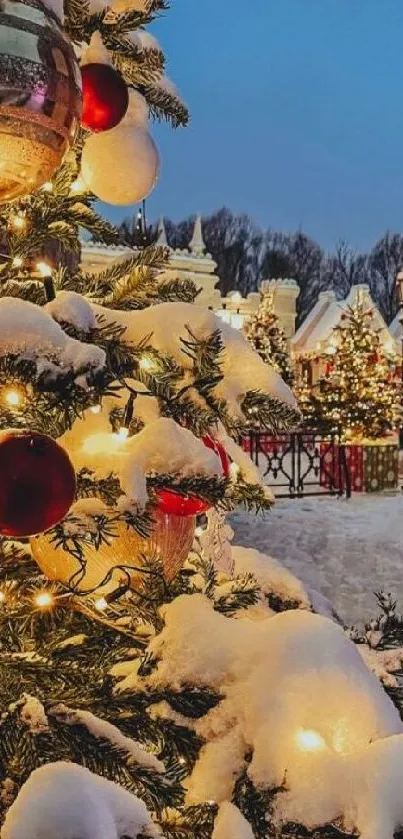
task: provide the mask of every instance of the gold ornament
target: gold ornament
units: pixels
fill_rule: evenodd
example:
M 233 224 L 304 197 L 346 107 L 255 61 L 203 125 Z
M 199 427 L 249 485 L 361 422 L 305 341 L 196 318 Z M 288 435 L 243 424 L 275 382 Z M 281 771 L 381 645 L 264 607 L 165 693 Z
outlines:
M 172 581 L 182 567 L 192 546 L 195 528 L 195 518 L 175 516 L 157 511 L 153 514 L 155 521 L 155 526 L 150 536 L 144 538 L 123 522 L 116 522 L 113 526 L 115 535 L 107 542 L 103 542 L 97 551 L 91 543 L 84 548 L 84 575 L 79 574 L 81 566 L 77 558 L 53 543 L 51 535 L 45 533 L 30 539 L 32 553 L 35 560 L 48 579 L 76 587 L 78 591 L 101 590 L 106 593 L 112 591 L 121 583 L 125 583 L 129 572 L 132 586 L 142 577 L 140 570 L 147 560 L 159 559 L 162 563 L 164 576 L 168 584 Z M 107 585 L 100 586 L 112 569 L 116 569 Z
M 60 164 L 65 153 L 74 141 L 81 115 L 81 78 L 79 66 L 71 43 L 64 34 L 59 19 L 38 0 L 1 0 L 0 7 L 0 202 L 6 202 L 28 194 L 49 181 Z

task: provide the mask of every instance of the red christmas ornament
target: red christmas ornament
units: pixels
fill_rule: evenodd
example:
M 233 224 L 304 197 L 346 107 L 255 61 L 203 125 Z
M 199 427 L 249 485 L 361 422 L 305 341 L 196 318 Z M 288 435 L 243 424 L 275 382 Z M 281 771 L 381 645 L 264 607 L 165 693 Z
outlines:
M 212 506 L 209 502 L 195 496 L 184 496 L 177 493 L 175 491 L 162 489 L 157 491 L 158 503 L 158 510 L 165 513 L 183 517 L 196 516 L 206 512 Z M 209 436 L 206 436 L 201 439 L 206 447 L 213 450 L 220 458 L 223 476 L 228 478 L 230 465 L 228 456 L 224 448 L 220 443 Z
M 128 90 L 125 82 L 121 75 L 110 65 L 101 63 L 91 63 L 81 66 L 83 99 L 82 119 L 81 120 L 83 127 L 95 132 L 102 132 L 112 129 L 120 123 L 126 113 L 129 102 Z
M 56 524 L 65 516 L 74 500 L 76 484 L 74 470 L 66 451 L 48 435 L 17 429 L 10 429 L 0 432 L 0 534 L 9 537 L 25 537 L 44 532 Z

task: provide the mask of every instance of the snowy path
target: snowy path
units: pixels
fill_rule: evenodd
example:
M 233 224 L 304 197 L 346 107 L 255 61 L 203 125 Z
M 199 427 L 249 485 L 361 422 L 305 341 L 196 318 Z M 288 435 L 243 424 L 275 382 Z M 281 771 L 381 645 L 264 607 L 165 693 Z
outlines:
M 355 623 L 374 616 L 377 611 L 372 592 L 382 589 L 391 593 L 399 599 L 403 612 L 403 496 L 357 495 L 350 500 L 325 497 L 296 500 L 278 500 L 273 511 L 261 517 L 238 512 L 232 516 L 231 523 L 235 532 L 234 543 L 254 547 L 280 560 L 306 584 L 316 589 L 329 598 L 342 618 L 348 623 Z

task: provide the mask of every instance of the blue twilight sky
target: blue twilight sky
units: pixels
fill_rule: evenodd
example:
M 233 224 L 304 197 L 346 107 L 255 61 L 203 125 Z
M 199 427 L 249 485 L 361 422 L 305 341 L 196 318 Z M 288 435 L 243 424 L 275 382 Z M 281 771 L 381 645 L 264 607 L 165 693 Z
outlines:
M 172 0 L 171 11 L 153 27 L 166 52 L 169 73 L 191 109 L 192 121 L 189 129 L 174 131 L 165 126 L 153 128 L 162 155 L 161 181 L 147 203 L 150 220 L 163 213 L 177 220 L 193 212 L 208 213 L 225 204 L 236 212 L 248 212 L 259 224 L 286 231 L 300 227 L 327 248 L 343 237 L 357 248 L 368 248 L 386 229 L 403 230 L 403 0 L 204 0 Z M 125 207 L 108 211 L 115 220 L 129 214 Z

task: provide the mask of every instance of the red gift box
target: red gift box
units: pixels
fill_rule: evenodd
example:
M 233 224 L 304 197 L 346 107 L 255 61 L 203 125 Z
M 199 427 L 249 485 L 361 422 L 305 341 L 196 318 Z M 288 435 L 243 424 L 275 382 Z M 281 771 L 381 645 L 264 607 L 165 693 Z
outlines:
M 327 489 L 346 490 L 346 482 L 343 468 L 340 468 L 340 447 L 325 443 L 321 443 L 320 448 L 321 465 L 320 474 L 320 485 Z M 363 453 L 364 449 L 362 445 L 349 445 L 344 447 L 345 451 L 346 465 L 350 479 L 351 491 L 358 492 L 364 492 L 364 462 Z

